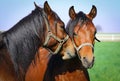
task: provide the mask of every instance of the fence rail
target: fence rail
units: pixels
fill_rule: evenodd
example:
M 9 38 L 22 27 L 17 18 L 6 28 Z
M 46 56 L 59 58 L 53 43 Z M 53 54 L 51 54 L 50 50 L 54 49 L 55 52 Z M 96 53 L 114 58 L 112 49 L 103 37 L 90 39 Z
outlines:
M 112 34 L 103 34 L 101 33 L 100 35 L 100 33 L 96 35 L 97 38 L 102 41 L 120 41 L 120 33 Z

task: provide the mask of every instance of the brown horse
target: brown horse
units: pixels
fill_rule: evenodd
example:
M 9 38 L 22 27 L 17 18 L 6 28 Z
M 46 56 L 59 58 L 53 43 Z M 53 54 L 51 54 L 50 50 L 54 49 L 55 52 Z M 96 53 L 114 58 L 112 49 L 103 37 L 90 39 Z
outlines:
M 20 21 L 9 30 L 4 32 L 1 34 L 0 35 L 0 81 L 24 81 L 27 70 L 32 61 L 35 57 L 36 54 L 38 54 L 38 48 L 42 46 L 48 49 L 52 54 L 56 54 L 59 52 L 62 54 L 60 55 L 64 55 L 68 53 L 73 55 L 75 51 L 73 46 L 72 42 L 69 37 L 65 31 L 64 24 L 63 22 L 53 10 L 52 12 L 52 10 L 46 1 L 44 4 L 44 8 L 41 8 L 35 4 L 36 9 L 32 11 L 32 13 L 27 16 Z M 36 61 L 35 59 L 34 62 Z M 63 57 L 64 59 L 64 56 Z
M 66 29 L 69 35 L 73 41 L 74 46 L 76 50 L 76 54 L 74 58 L 74 56 L 69 54 L 64 57 L 67 57 L 63 59 L 59 54 L 52 56 L 51 55 L 47 50 L 40 48 L 41 50 L 39 54 L 40 55 L 40 59 L 37 59 L 35 64 L 33 65 L 32 63 L 31 66 L 30 66 L 28 71 L 26 74 L 26 81 L 90 81 L 89 76 L 87 69 L 87 68 L 91 68 L 93 66 L 94 60 L 93 52 L 94 48 L 95 39 L 99 41 L 95 36 L 96 32 L 96 29 L 93 23 L 92 22 L 93 18 L 95 18 L 97 11 L 96 7 L 94 6 L 93 6 L 89 14 L 85 14 L 82 12 L 80 12 L 76 14 L 74 8 L 72 7 L 70 8 L 69 13 L 71 19 L 68 24 Z M 67 60 L 64 59 L 69 59 Z

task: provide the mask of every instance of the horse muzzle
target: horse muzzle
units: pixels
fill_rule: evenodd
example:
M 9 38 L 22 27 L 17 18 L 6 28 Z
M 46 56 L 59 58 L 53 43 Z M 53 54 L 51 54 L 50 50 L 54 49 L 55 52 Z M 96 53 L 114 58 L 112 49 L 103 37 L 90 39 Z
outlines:
M 88 60 L 88 58 L 84 57 L 80 59 L 82 63 L 83 66 L 87 69 L 92 68 L 94 64 L 95 57 L 92 58 L 92 60 Z

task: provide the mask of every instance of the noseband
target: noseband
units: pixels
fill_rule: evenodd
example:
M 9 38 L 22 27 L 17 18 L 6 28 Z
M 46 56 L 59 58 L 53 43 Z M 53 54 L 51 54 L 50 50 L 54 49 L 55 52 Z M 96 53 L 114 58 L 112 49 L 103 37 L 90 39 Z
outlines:
M 79 60 L 81 58 L 79 54 L 80 49 L 85 46 L 89 46 L 93 48 L 91 49 L 94 49 L 94 47 L 91 43 L 87 43 L 87 42 L 82 44 L 77 47 L 73 39 L 72 38 L 72 42 L 73 44 L 75 49 L 76 49 L 78 57 L 79 55 Z
M 50 29 L 50 27 L 47 19 L 45 13 L 44 13 L 43 17 L 46 25 L 47 31 L 47 38 L 46 36 L 45 41 L 43 45 L 45 47 L 47 47 L 48 41 L 49 43 L 50 38 L 53 38 L 59 42 L 59 44 L 56 50 L 54 51 L 50 50 L 52 49 L 46 48 L 53 54 L 57 54 L 65 42 L 68 40 L 69 36 L 68 35 L 63 39 L 58 38 L 56 35 L 54 35 Z M 57 23 L 55 21 L 55 27 Z

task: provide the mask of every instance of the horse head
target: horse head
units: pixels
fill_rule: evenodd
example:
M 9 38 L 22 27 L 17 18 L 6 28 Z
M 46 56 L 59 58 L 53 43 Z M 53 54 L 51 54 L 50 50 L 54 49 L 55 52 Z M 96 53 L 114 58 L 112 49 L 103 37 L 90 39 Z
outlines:
M 47 2 L 47 0 L 44 4 L 44 7 L 42 13 L 43 11 L 43 16 L 44 24 L 45 28 L 44 26 L 45 37 L 43 41 L 44 41 L 43 47 L 47 48 L 52 54 L 57 54 L 58 52 L 63 56 L 62 58 L 64 59 L 65 57 L 64 56 L 67 54 L 73 55 L 75 52 L 71 39 L 70 39 L 65 30 L 65 26 L 64 23 L 54 11 L 52 10 Z M 42 10 L 41 9 L 40 7 L 36 5 L 36 2 L 35 5 L 36 9 Z
M 69 15 L 71 19 L 68 24 L 66 30 L 67 28 L 67 31 L 72 40 L 74 47 L 76 50 L 76 52 L 84 67 L 87 68 L 91 68 L 93 66 L 95 57 L 94 56 L 94 49 L 95 39 L 97 39 L 95 35 L 96 35 L 96 28 L 93 23 L 92 20 L 96 17 L 97 11 L 96 7 L 94 6 L 92 6 L 92 8 L 89 14 L 85 14 L 82 12 L 76 13 L 73 6 L 69 9 Z

